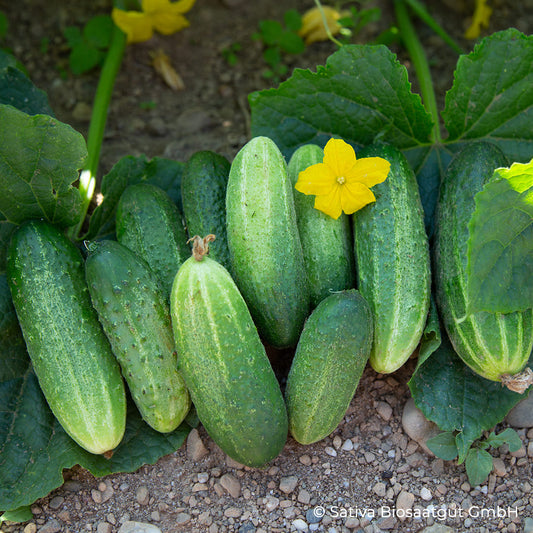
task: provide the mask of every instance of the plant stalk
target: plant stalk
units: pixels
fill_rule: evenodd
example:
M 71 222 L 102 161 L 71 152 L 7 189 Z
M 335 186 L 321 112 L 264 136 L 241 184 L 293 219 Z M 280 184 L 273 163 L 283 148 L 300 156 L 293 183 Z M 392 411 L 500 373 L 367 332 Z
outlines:
M 88 155 L 86 163 L 80 175 L 79 190 L 82 197 L 82 207 L 80 220 L 74 230 L 73 235 L 76 239 L 79 235 L 94 193 L 102 143 L 104 135 L 108 110 L 116 77 L 121 65 L 127 40 L 126 34 L 114 25 L 110 44 L 101 72 L 93 104 L 91 119 L 88 132 L 87 143 Z
M 426 55 L 412 23 L 409 14 L 405 0 L 394 0 L 397 21 L 402 40 L 409 54 L 418 79 L 423 102 L 433 121 L 433 128 L 431 134 L 431 139 L 433 143 L 439 143 L 442 141 L 440 133 L 439 120 L 439 116 L 433 84 L 430 70 Z

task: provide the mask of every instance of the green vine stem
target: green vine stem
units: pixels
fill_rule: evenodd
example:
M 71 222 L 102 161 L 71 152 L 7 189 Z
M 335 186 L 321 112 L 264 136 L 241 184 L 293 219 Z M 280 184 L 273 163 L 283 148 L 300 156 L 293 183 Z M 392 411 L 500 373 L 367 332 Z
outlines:
M 326 15 L 325 15 L 322 4 L 321 4 L 320 0 L 314 0 L 315 4 L 319 11 L 321 16 L 324 27 L 324 28 L 329 39 L 338 46 L 339 46 L 339 48 L 343 46 L 343 44 L 333 36 L 329 27 Z
M 409 54 L 419 82 L 423 102 L 433 121 L 433 126 L 431 137 L 433 143 L 441 143 L 441 139 L 439 123 L 439 117 L 435 94 L 429 66 L 426 55 L 416 33 L 410 18 L 405 0 L 394 0 L 397 21 L 402 40 Z
M 456 53 L 461 54 L 465 52 L 462 49 L 453 39 L 437 22 L 427 11 L 424 5 L 418 0 L 404 0 L 416 15 L 430 28 L 438 35 L 442 38 L 444 42 L 450 46 Z
M 88 156 L 85 166 L 80 175 L 79 188 L 82 199 L 82 210 L 80 219 L 72 234 L 76 239 L 79 235 L 94 193 L 96 177 L 109 106 L 116 77 L 121 65 L 127 40 L 126 34 L 116 26 L 114 26 L 110 44 L 101 72 L 93 104 L 91 119 L 88 132 L 87 142 Z

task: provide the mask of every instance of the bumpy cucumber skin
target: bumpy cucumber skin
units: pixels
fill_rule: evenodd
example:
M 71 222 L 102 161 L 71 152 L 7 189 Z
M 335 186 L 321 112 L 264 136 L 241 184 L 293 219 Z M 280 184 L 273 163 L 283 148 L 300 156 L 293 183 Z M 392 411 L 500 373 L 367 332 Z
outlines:
M 467 365 L 478 374 L 492 381 L 500 381 L 503 374 L 515 374 L 523 370 L 529 358 L 533 343 L 533 310 L 506 314 L 481 312 L 466 316 L 467 295 L 466 291 L 467 271 L 467 250 L 469 234 L 468 224 L 475 209 L 475 196 L 492 177 L 495 168 L 508 166 L 507 159 L 498 147 L 489 143 L 481 142 L 468 145 L 450 163 L 441 185 L 436 212 L 436 233 L 434 243 L 434 254 L 436 293 L 439 311 L 449 337 L 456 352 Z
M 127 383 L 133 399 L 145 421 L 157 431 L 164 433 L 172 431 L 183 421 L 190 408 L 190 398 L 183 379 L 177 369 L 177 360 L 168 304 L 158 280 L 147 264 L 128 249 L 113 240 L 89 244 L 90 253 L 86 261 L 86 277 L 92 301 Z
M 289 429 L 295 440 L 302 444 L 309 444 L 319 441 L 334 431 L 344 416 L 354 394 L 369 357 L 373 338 L 373 320 L 369 305 L 359 292 L 352 289 L 330 295 L 319 304 L 307 320 L 300 338 L 287 380 L 287 385 L 285 394 L 289 421 Z
M 211 438 L 232 458 L 243 464 L 254 467 L 263 465 L 278 455 L 286 442 L 288 428 L 285 404 L 280 388 L 247 307 L 231 276 L 219 263 L 205 256 L 200 262 L 192 257 L 183 264 L 176 277 L 171 296 L 171 315 L 178 355 L 178 367 L 184 377 L 199 418 Z
M 146 261 L 161 281 L 165 294 L 169 297 L 175 274 L 183 262 L 190 257 L 190 249 L 187 243 L 188 237 L 182 221 L 181 213 L 168 195 L 160 187 L 147 183 L 139 183 L 130 186 L 124 191 L 117 206 L 116 225 L 117 240 Z
M 227 232 L 232 264 L 232 269 L 237 285 L 245 300 L 262 338 L 277 349 L 296 345 L 310 306 L 310 297 L 302 248 L 298 232 L 292 188 L 282 154 L 271 139 L 264 137 L 256 137 L 249 141 L 239 152 L 232 163 L 228 183 L 226 201 Z
M 91 453 L 100 454 L 113 450 L 120 443 L 125 430 L 126 408 L 125 389 L 118 365 L 92 306 L 85 279 L 83 258 L 75 246 L 56 228 L 40 221 L 33 221 L 20 227 L 11 240 L 8 261 L 8 279 L 15 307 L 31 360 L 41 388 L 52 411 L 64 429 L 78 444 Z
M 387 180 L 371 188 L 377 200 L 354 214 L 353 219 L 356 265 L 358 288 L 370 305 L 374 320 L 374 341 L 369 362 L 375 371 L 382 373 L 392 373 L 404 364 L 418 345 L 426 322 L 430 301 L 430 260 L 428 240 L 424 225 L 423 211 L 416 178 L 406 159 L 400 151 L 389 145 L 374 145 L 361 150 L 356 157 L 381 157 L 389 161 L 391 165 Z
M 189 236 L 205 236 L 213 233 L 217 239 L 209 245 L 209 258 L 216 260 L 229 270 L 231 269 L 230 255 L 227 241 L 226 224 L 226 191 L 230 168 L 230 163 L 225 157 L 210 151 L 201 151 L 193 154 L 186 164 L 182 178 L 181 189 L 182 193 L 183 211 Z
M 323 159 L 323 150 L 317 145 L 310 144 L 299 147 L 293 154 L 288 165 L 288 174 L 293 187 L 294 200 L 296 216 L 309 284 L 312 308 L 316 307 L 318 303 L 335 291 L 354 288 L 355 280 L 355 270 L 353 246 L 353 240 L 350 219 L 344 212 L 337 220 L 314 208 L 315 197 L 311 195 L 306 195 L 294 189 L 299 173 L 308 167 L 317 163 L 321 163 Z

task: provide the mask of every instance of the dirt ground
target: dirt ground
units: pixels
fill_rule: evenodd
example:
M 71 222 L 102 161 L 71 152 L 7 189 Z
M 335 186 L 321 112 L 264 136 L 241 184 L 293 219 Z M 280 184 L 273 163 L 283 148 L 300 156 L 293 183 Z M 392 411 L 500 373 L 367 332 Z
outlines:
M 532 456 L 496 451 L 497 469 L 481 487 L 470 487 L 463 465 L 443 461 L 425 453 L 402 429 L 402 413 L 409 396 L 407 382 L 415 364 L 411 361 L 392 376 L 380 376 L 367 367 L 349 411 L 336 431 L 322 442 L 304 447 L 289 439 L 281 455 L 264 469 L 248 469 L 227 458 L 200 427 L 180 450 L 136 472 L 97 479 L 78 467 L 65 472 L 66 485 L 34 504 L 34 520 L 27 524 L 1 526 L 4 532 L 44 533 L 93 531 L 99 533 L 125 532 L 128 521 L 154 525 L 164 533 L 183 531 L 242 532 L 326 531 L 330 533 L 353 531 L 500 531 L 505 532 L 532 531 L 533 503 Z M 124 155 L 162 156 L 183 161 L 198 150 L 213 150 L 231 159 L 250 136 L 248 93 L 274 85 L 265 78 L 261 44 L 250 37 L 262 19 L 281 19 L 286 10 L 293 7 L 301 13 L 313 5 L 312 0 L 199 0 L 187 16 L 191 27 L 170 37 L 155 36 L 150 42 L 128 46 L 112 99 L 99 171 L 103 175 Z M 84 23 L 95 14 L 110 12 L 108 0 L 72 3 L 41 0 L 0 1 L 0 7 L 10 22 L 6 43 L 25 66 L 34 83 L 47 92 L 56 117 L 86 135 L 98 73 L 63 76 L 67 55 L 62 30 L 68 25 Z M 417 28 L 431 62 L 441 110 L 445 91 L 451 86 L 456 55 L 421 23 Z M 475 1 L 428 0 L 425 6 L 466 51 L 474 45 L 463 38 Z M 513 26 L 526 33 L 533 31 L 532 1 L 493 0 L 494 11 L 488 33 Z M 173 92 L 153 70 L 149 53 L 162 48 L 184 81 L 185 89 Z M 326 41 L 309 46 L 303 54 L 285 58 L 290 73 L 294 67 L 311 68 L 323 63 L 336 47 Z M 381 21 L 369 25 L 352 42 L 367 43 L 393 22 L 393 2 L 378 0 L 367 3 L 382 8 Z M 235 65 L 230 66 L 222 53 L 234 43 L 241 44 Z M 533 440 L 533 431 L 520 430 L 525 451 Z M 406 54 L 399 45 L 392 48 L 410 70 Z

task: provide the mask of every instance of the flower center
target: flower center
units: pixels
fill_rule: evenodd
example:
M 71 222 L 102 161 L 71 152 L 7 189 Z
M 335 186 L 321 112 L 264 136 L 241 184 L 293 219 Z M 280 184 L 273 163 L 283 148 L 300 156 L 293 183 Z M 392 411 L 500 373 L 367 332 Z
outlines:
M 342 184 L 346 183 L 344 182 L 346 181 L 344 176 L 340 176 L 338 177 L 337 178 L 337 182 L 342 185 Z

